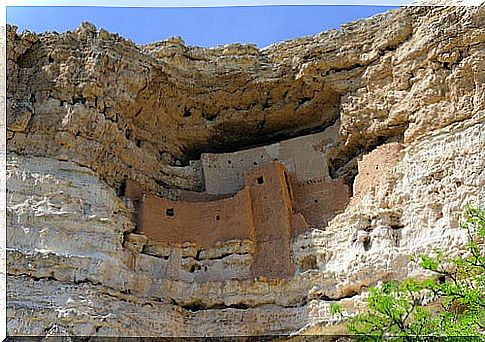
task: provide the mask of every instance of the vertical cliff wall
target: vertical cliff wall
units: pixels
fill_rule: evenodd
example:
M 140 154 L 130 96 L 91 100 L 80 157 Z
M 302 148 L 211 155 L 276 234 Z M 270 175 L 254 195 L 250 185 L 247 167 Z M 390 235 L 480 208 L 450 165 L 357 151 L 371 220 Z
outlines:
M 456 216 L 465 203 L 478 203 L 484 187 L 485 88 L 483 59 L 485 48 L 485 7 L 404 8 L 345 25 L 340 29 L 281 43 L 259 51 L 254 46 L 231 45 L 207 49 L 186 46 L 178 38 L 141 46 L 84 22 L 76 31 L 59 34 L 17 33 L 15 27 L 7 26 L 7 214 L 8 328 L 9 334 L 214 336 L 301 333 L 333 322 L 328 305 L 338 300 L 351 312 L 368 286 L 382 280 L 422 274 L 409 261 L 409 255 L 442 248 L 451 253 L 458 252 L 466 240 L 458 228 Z M 120 196 L 126 179 L 136 180 L 144 192 L 171 200 L 182 197 L 184 191 L 202 191 L 201 165 L 191 162 L 204 153 L 231 153 L 253 146 L 265 145 L 327 129 L 335 129 L 335 139 L 325 147 L 329 181 L 349 184 L 354 196 L 346 208 L 323 226 L 295 236 L 288 247 L 294 273 L 286 279 L 251 278 L 253 241 L 227 241 L 202 249 L 190 243 L 164 244 L 136 233 L 133 204 Z M 325 210 L 327 203 L 315 203 L 311 210 Z M 259 256 L 268 263 L 279 255 Z

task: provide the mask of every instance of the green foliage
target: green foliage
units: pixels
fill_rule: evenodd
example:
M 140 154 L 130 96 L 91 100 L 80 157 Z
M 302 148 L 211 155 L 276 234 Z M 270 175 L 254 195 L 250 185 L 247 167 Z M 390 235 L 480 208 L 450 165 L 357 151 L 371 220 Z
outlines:
M 354 335 L 365 335 L 368 340 L 370 335 L 379 340 L 385 336 L 395 336 L 406 337 L 427 335 L 428 336 L 475 336 L 483 338 L 485 332 L 485 211 L 480 208 L 466 206 L 460 218 L 460 226 L 467 231 L 469 241 L 466 246 L 466 253 L 459 257 L 448 257 L 442 250 L 435 250 L 432 255 L 420 255 L 412 260 L 419 263 L 421 267 L 432 272 L 435 276 L 423 281 L 408 279 L 400 282 L 392 281 L 386 282 L 379 286 L 370 289 L 365 311 L 351 318 L 348 325 L 349 332 Z
M 330 308 L 330 312 L 332 315 L 336 315 L 341 317 L 343 313 L 343 308 L 341 304 L 337 303 L 331 303 Z

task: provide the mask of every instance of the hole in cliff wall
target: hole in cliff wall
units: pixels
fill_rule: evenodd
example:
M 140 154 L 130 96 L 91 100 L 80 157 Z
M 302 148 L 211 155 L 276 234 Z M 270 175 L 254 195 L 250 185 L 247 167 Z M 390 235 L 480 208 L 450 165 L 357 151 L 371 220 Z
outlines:
M 318 269 L 316 256 L 314 255 L 306 255 L 301 261 L 300 265 L 302 272 L 309 270 L 311 270 Z
M 126 190 L 127 180 L 125 179 L 121 181 L 121 182 L 117 188 L 117 193 L 119 197 L 124 197 L 126 192 Z
M 335 95 L 335 99 L 327 103 L 330 107 L 326 106 L 322 112 L 325 119 L 319 118 L 313 122 L 302 123 L 301 126 L 295 126 L 293 121 L 274 122 L 262 131 L 255 131 L 254 127 L 249 127 L 243 126 L 237 121 L 233 121 L 223 120 L 219 123 L 217 122 L 212 126 L 210 131 L 211 135 L 203 143 L 196 141 L 191 145 L 186 145 L 185 148 L 177 157 L 186 160 L 199 160 L 202 153 L 231 153 L 242 150 L 264 146 L 293 138 L 321 132 L 333 125 L 338 118 L 339 113 L 338 111 L 339 97 Z M 208 116 L 206 112 L 201 115 L 208 120 L 212 122 L 216 116 Z M 264 155 L 260 157 L 264 160 Z
M 38 59 L 37 52 L 39 45 L 40 47 L 40 42 L 35 42 L 37 43 L 32 44 L 23 54 L 19 56 L 18 63 L 19 67 L 22 68 L 31 68 L 37 65 L 38 65 Z
M 259 176 L 257 179 L 257 183 L 261 185 L 264 184 L 264 178 L 263 176 Z
M 172 208 L 167 208 L 166 211 L 166 216 L 170 216 L 173 217 L 174 215 L 174 209 Z
M 193 312 L 201 311 L 206 310 L 214 310 L 233 309 L 246 310 L 250 308 L 250 306 L 246 304 L 242 303 L 238 303 L 227 305 L 223 303 L 210 305 L 204 304 L 202 302 L 198 301 L 194 302 L 183 305 L 180 305 L 181 308 L 188 311 Z M 242 340 L 246 340 L 244 337 Z
M 190 266 L 189 271 L 191 273 L 195 273 L 193 272 L 199 271 L 201 270 L 201 266 L 197 264 L 194 264 Z
M 72 102 L 73 105 L 79 103 L 83 104 L 84 105 L 86 104 L 87 100 L 87 99 L 81 96 L 77 96 L 79 97 L 73 97 Z
M 305 90 L 304 94 L 288 97 L 286 96 L 287 90 L 281 101 L 281 105 L 292 109 L 290 114 L 282 120 L 279 114 L 281 108 L 277 106 L 270 106 L 263 116 L 260 107 L 262 103 L 260 99 L 256 99 L 248 108 L 244 108 L 236 102 L 232 103 L 230 107 L 213 109 L 211 113 L 205 109 L 201 111 L 201 116 L 211 123 L 207 126 L 207 136 L 205 133 L 202 139 L 193 139 L 184 143 L 177 152 L 173 151 L 173 157 L 181 160 L 183 166 L 189 165 L 189 160 L 199 160 L 202 153 L 230 153 L 280 142 L 284 140 L 321 132 L 334 124 L 339 117 L 340 99 L 340 93 L 332 89 L 331 85 L 325 84 L 321 90 L 315 92 L 313 88 Z M 288 88 L 308 87 L 299 81 L 288 80 Z M 179 110 L 181 116 L 186 111 L 191 111 L 193 116 L 195 112 L 193 107 L 183 104 Z M 254 119 L 243 123 L 239 119 L 248 116 L 254 117 Z M 295 111 L 294 106 L 299 104 L 300 108 Z M 264 160 L 265 156 L 261 154 L 261 159 Z M 261 122 L 266 122 L 262 127 Z
M 363 240 L 363 246 L 365 251 L 371 250 L 370 249 L 372 246 L 371 238 L 368 236 L 366 236 Z
M 212 122 L 213 121 L 217 118 L 218 114 L 219 113 L 211 113 L 203 112 L 202 115 L 202 117 L 208 121 Z
M 400 246 L 400 242 L 402 238 L 402 231 L 404 227 L 404 225 L 400 224 L 395 224 L 397 225 L 392 225 L 390 226 L 391 230 L 391 239 L 395 247 L 399 247 Z
M 216 215 L 216 220 L 219 221 L 220 219 L 220 215 Z

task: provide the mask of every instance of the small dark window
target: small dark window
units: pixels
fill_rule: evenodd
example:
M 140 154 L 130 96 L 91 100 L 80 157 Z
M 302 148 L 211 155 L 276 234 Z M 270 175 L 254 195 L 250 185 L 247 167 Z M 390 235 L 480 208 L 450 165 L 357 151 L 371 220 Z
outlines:
M 188 108 L 184 108 L 183 117 L 190 117 L 191 115 L 191 113 L 189 109 Z
M 367 251 L 371 248 L 372 244 L 371 245 L 371 240 L 369 236 L 368 236 L 364 238 L 363 242 L 364 250 Z
M 258 165 L 257 162 L 253 162 L 253 165 L 256 165 L 254 166 Z
M 217 221 L 221 220 L 220 219 L 220 215 L 217 215 L 216 218 Z
M 318 199 L 314 199 L 314 202 L 317 203 L 318 203 Z
M 376 167 L 376 170 L 378 170 L 378 166 L 376 165 L 375 169 Z
M 228 160 L 227 163 L 230 164 L 232 163 L 231 160 Z
M 174 216 L 174 209 L 172 208 L 167 208 L 166 211 L 166 215 L 169 216 Z
M 262 154 L 261 157 L 262 158 L 264 158 Z
M 265 177 L 261 176 L 257 178 L 257 183 L 260 184 L 264 184 L 264 178 Z
M 121 196 L 125 197 L 126 189 L 126 180 L 127 179 L 123 180 L 120 184 L 118 188 L 118 196 Z

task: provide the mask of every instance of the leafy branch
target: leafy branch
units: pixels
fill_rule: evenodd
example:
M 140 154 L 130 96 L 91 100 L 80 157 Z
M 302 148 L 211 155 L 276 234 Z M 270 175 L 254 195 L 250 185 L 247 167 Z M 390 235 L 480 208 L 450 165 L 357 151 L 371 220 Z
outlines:
M 411 259 L 419 264 L 422 268 L 431 272 L 433 276 L 425 280 L 406 279 L 400 282 L 394 281 L 384 282 L 381 286 L 370 288 L 365 311 L 350 318 L 348 325 L 349 332 L 357 337 L 361 336 L 366 339 L 381 339 L 386 336 L 394 336 L 407 337 L 424 335 L 433 336 L 479 336 L 483 338 L 485 330 L 485 210 L 467 205 L 460 216 L 460 227 L 467 231 L 468 241 L 465 247 L 465 253 L 458 257 L 449 257 L 442 251 L 437 249 L 430 255 L 423 254 Z

